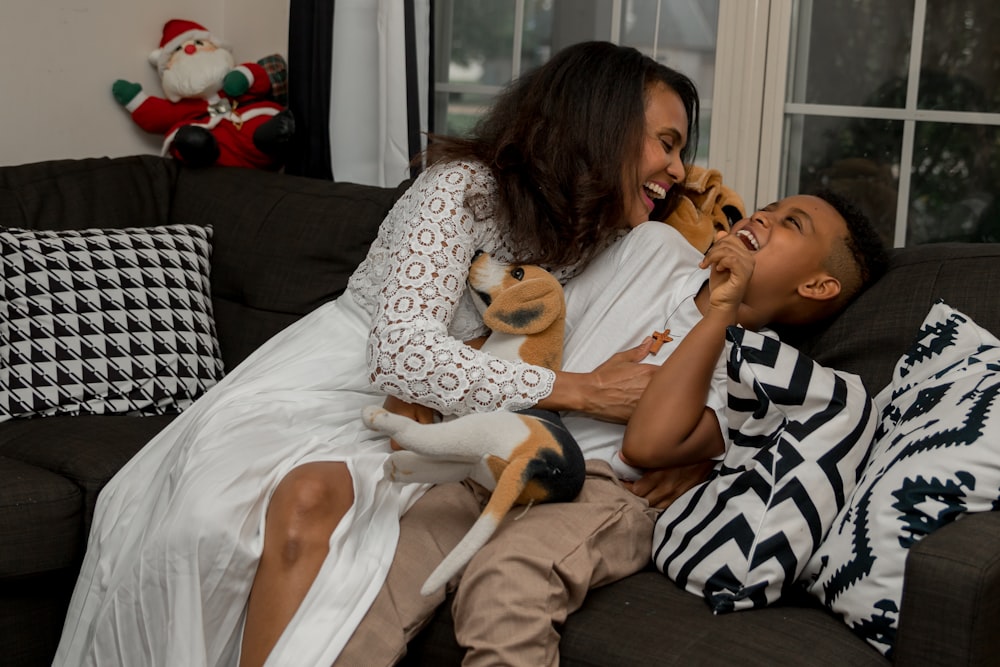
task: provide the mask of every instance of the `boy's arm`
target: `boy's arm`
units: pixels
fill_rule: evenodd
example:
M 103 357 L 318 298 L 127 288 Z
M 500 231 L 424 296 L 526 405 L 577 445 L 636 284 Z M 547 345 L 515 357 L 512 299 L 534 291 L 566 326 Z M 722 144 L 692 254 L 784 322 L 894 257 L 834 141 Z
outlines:
M 724 351 L 727 327 L 736 324 L 738 311 L 754 268 L 754 257 L 737 238 L 721 233 L 702 262 L 702 267 L 711 266 L 708 303 L 702 307 L 704 315 L 653 376 L 627 426 L 622 448 L 622 458 L 631 465 L 650 468 L 692 464 L 721 454 L 724 447 L 717 419 L 706 405 L 715 367 Z
M 709 312 L 689 333 L 653 376 L 628 423 L 622 445 L 622 458 L 628 464 L 643 468 L 656 468 L 689 464 L 705 460 L 722 453 L 724 444 L 714 412 L 706 406 L 711 380 L 719 358 L 724 349 L 726 328 L 731 322 Z

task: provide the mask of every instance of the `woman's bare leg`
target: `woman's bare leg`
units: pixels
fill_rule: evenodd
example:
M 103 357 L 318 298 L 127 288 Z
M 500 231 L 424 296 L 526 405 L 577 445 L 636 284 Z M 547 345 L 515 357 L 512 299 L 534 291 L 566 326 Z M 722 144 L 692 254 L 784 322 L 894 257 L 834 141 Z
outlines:
M 272 497 L 266 514 L 263 550 L 249 597 L 247 614 L 242 643 L 240 667 L 253 667 L 263 664 L 303 600 L 329 551 L 329 537 L 354 502 L 353 483 L 345 462 L 313 462 L 294 468 L 279 484 Z

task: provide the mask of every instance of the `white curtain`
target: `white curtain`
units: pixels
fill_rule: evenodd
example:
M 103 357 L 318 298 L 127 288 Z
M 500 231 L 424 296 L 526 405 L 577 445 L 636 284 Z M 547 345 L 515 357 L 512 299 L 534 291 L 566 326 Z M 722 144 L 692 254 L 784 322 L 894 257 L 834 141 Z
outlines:
M 422 149 L 426 143 L 424 134 L 413 136 L 413 128 L 426 133 L 428 126 L 430 0 L 336 0 L 332 55 L 332 78 L 330 112 L 330 134 L 332 167 L 335 180 L 393 187 L 410 175 L 411 143 Z M 413 51 L 416 59 L 408 69 L 417 76 L 408 96 L 406 23 L 407 2 L 413 7 L 415 41 Z

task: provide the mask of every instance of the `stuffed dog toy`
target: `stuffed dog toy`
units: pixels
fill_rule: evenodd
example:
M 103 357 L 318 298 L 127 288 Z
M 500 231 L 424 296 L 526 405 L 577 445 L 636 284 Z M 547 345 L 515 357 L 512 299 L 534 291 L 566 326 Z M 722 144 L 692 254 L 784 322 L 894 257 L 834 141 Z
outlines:
M 732 225 L 744 217 L 745 207 L 741 197 L 722 182 L 722 176 L 718 170 L 691 166 L 688 171 L 678 204 L 665 222 L 676 228 L 692 245 L 702 252 L 706 252 L 712 244 L 718 231 L 729 231 Z
M 422 424 L 371 405 L 363 411 L 363 420 L 370 428 L 390 435 L 404 450 L 392 452 L 384 467 L 387 477 L 393 481 L 437 483 L 471 478 L 493 492 L 479 519 L 424 583 L 420 593 L 428 595 L 447 583 L 490 538 L 511 508 L 518 504 L 571 501 L 578 495 L 586 476 L 582 452 L 555 412 L 536 410 L 475 413 L 434 424 Z M 501 358 L 521 360 L 555 369 L 561 366 L 565 311 L 562 287 L 552 275 L 535 265 L 499 265 L 488 253 L 477 253 L 470 268 L 469 283 L 473 297 L 491 333 L 481 349 Z

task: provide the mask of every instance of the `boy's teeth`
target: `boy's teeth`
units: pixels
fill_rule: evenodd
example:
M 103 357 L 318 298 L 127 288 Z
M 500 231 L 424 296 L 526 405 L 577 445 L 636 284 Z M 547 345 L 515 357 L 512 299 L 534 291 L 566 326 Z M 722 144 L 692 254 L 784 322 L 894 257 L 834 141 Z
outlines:
M 736 233 L 741 238 L 747 240 L 754 250 L 760 250 L 759 244 L 757 240 L 749 231 L 745 230 L 741 230 Z
M 666 190 L 661 186 L 655 183 L 651 182 L 647 182 L 642 185 L 653 197 L 655 199 L 660 199 L 664 198 L 666 194 Z

